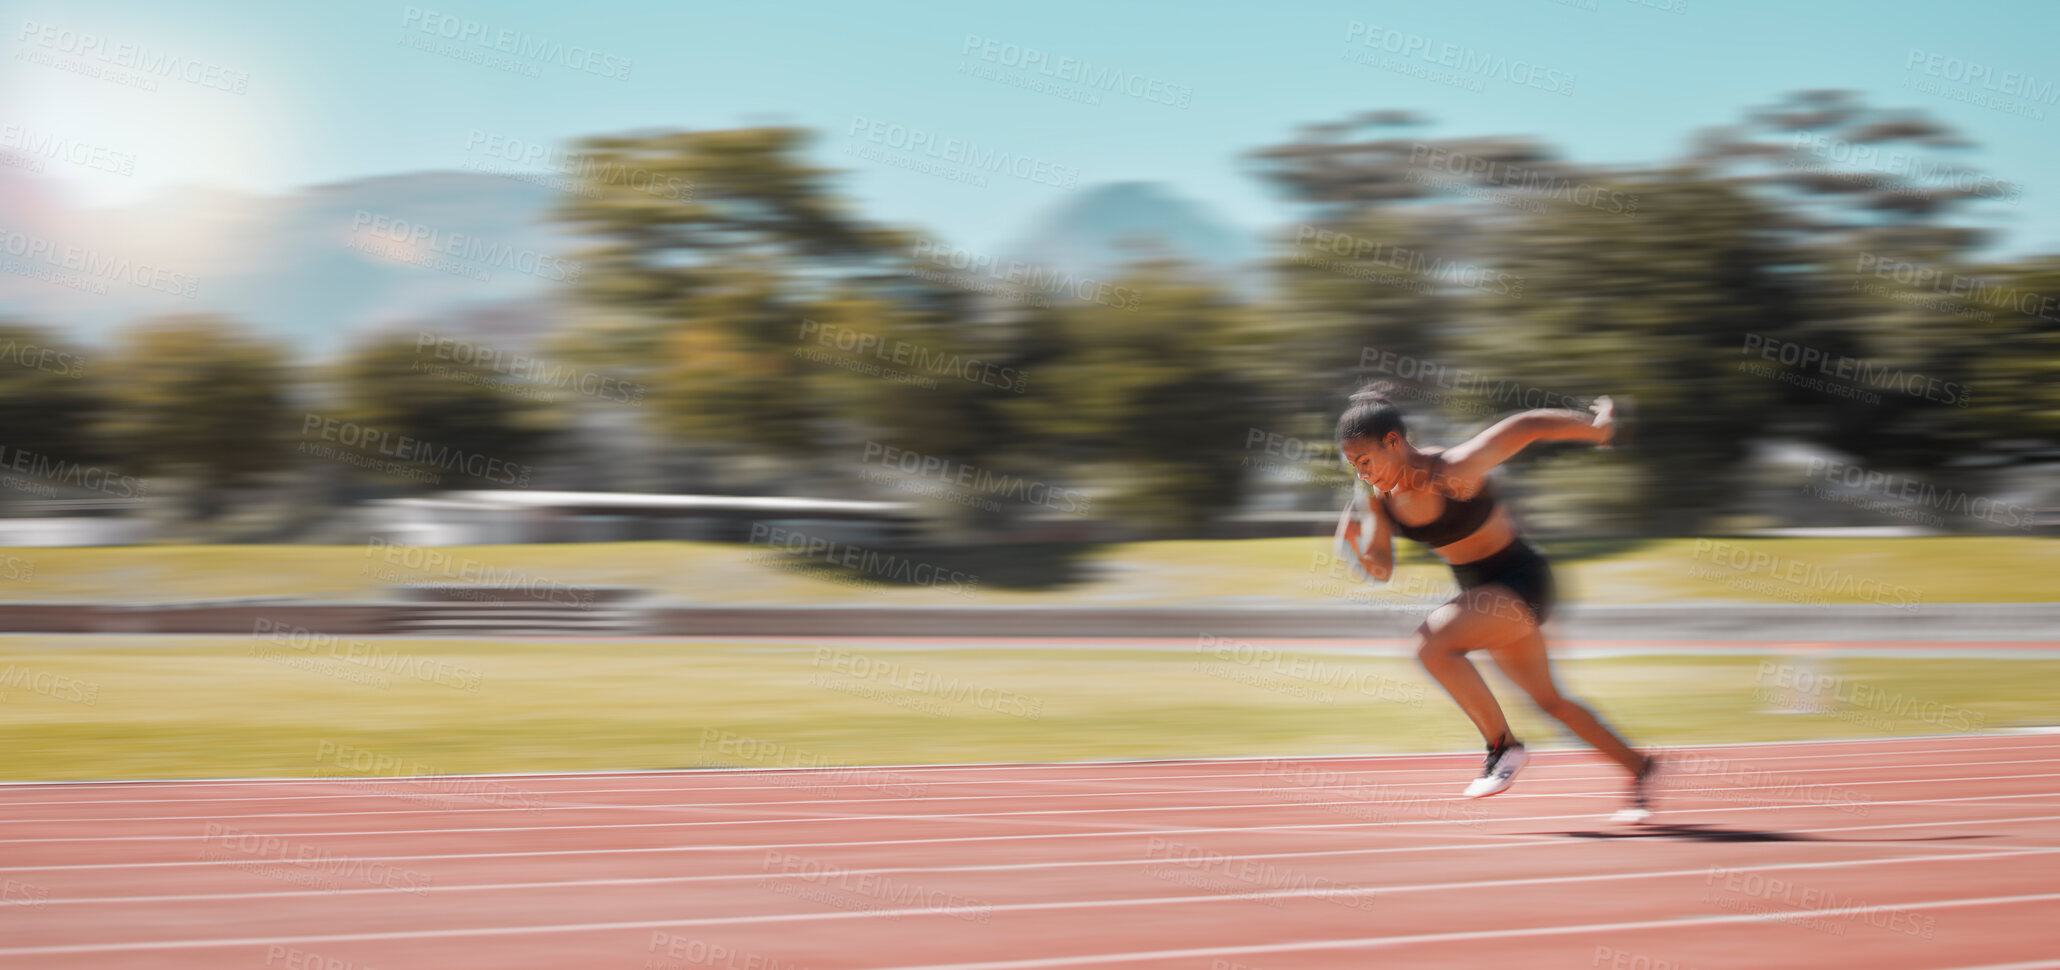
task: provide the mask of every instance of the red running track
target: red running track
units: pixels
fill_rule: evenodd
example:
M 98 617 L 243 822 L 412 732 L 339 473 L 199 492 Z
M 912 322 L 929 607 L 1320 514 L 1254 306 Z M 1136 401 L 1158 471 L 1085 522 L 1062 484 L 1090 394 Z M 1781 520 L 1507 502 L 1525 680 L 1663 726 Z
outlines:
M 89 968 L 740 970 L 877 967 L 1034 968 L 1578 967 L 1647 970 L 1790 967 L 2060 968 L 2060 736 L 1966 736 L 1674 749 L 1658 825 L 1613 825 L 1622 776 L 1585 752 L 1541 752 L 1510 793 L 1480 802 L 1452 797 L 1478 763 L 1461 755 L 430 778 L 18 785 L 0 789 L 0 967 Z

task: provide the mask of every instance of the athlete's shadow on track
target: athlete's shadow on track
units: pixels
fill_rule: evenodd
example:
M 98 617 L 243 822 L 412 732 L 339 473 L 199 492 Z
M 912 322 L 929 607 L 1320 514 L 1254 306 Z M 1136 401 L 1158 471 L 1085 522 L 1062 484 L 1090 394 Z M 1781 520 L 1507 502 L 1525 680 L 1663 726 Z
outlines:
M 1959 835 L 1896 839 L 1822 839 L 1804 835 L 1777 831 L 1744 829 L 1698 824 L 1648 824 L 1617 831 L 1577 831 L 1553 833 L 1538 833 L 1590 839 L 1665 839 L 1685 841 L 1725 843 L 1748 842 L 1926 842 L 1989 838 L 1983 835 Z

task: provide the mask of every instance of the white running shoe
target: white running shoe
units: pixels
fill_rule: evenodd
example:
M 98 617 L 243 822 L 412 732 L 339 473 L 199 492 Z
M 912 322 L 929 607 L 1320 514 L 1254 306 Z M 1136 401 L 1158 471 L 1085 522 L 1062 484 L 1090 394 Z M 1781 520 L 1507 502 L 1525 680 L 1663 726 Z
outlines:
M 1645 767 L 1634 777 L 1630 794 L 1631 804 L 1613 815 L 1611 822 L 1637 824 L 1649 821 L 1653 815 L 1652 809 L 1653 797 L 1661 765 L 1657 758 L 1649 756 Z
M 1465 789 L 1464 796 L 1471 798 L 1487 797 L 1504 791 L 1509 788 L 1515 775 L 1528 763 L 1528 753 L 1521 743 L 1512 741 L 1502 748 L 1491 748 L 1480 775 Z

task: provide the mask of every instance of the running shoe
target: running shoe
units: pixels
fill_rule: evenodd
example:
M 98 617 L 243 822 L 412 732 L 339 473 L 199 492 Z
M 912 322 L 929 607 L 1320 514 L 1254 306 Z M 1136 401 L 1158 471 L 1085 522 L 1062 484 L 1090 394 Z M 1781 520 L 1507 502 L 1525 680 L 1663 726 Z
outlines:
M 1648 821 L 1653 816 L 1652 805 L 1660 763 L 1656 757 L 1648 756 L 1646 764 L 1634 777 L 1630 793 L 1630 805 L 1616 813 L 1612 818 L 1613 822 L 1637 824 Z
M 1485 797 L 1497 794 L 1509 788 L 1515 775 L 1528 763 L 1528 753 L 1521 743 L 1511 740 L 1499 746 L 1491 747 L 1480 774 L 1464 791 L 1465 797 L 1476 798 Z

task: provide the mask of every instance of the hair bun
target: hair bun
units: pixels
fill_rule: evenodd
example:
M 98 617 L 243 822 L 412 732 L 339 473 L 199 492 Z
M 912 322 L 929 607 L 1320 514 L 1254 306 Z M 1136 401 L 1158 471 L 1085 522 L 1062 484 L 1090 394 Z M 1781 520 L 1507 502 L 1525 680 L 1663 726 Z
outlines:
M 1358 391 L 1350 395 L 1349 400 L 1351 404 L 1391 404 L 1390 395 L 1394 388 L 1393 383 L 1386 381 L 1379 381 L 1362 386 Z

